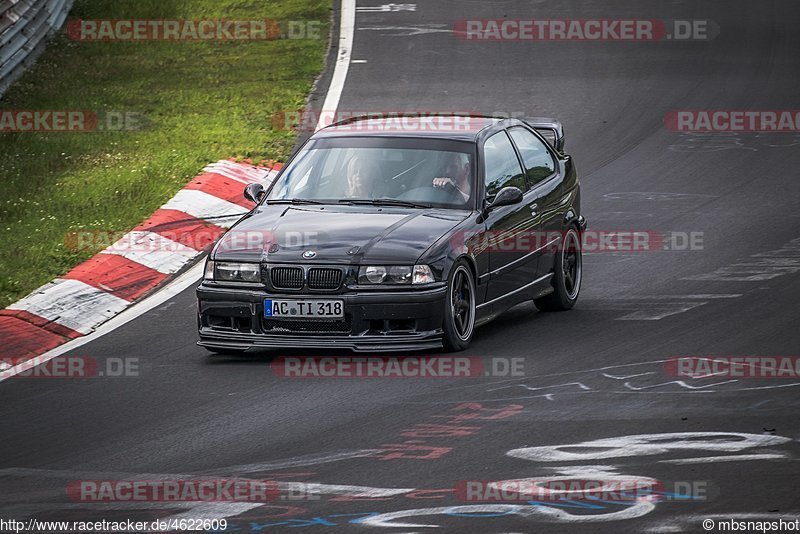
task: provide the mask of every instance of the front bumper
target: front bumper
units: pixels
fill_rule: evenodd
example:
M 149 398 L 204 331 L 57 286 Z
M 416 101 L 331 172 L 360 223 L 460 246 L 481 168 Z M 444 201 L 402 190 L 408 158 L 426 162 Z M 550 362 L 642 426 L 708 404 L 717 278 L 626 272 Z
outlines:
M 442 344 L 442 328 L 446 291 L 446 284 L 420 290 L 351 292 L 332 294 L 269 293 L 265 290 L 225 287 L 203 283 L 197 288 L 198 306 L 199 345 L 210 348 L 227 349 L 270 348 L 339 348 L 362 352 L 378 352 L 440 348 Z M 264 298 L 281 299 L 334 299 L 344 301 L 345 320 L 321 320 L 274 319 L 264 317 Z

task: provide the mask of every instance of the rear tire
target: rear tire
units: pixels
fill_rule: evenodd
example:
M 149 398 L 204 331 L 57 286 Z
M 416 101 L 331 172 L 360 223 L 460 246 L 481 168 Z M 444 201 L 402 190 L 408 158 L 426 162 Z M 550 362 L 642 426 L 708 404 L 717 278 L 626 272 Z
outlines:
M 459 260 L 454 265 L 449 278 L 447 294 L 445 304 L 443 330 L 443 346 L 447 351 L 454 352 L 466 349 L 470 342 L 474 331 L 476 307 L 476 296 L 475 283 L 470 268 L 464 260 Z
M 565 311 L 571 309 L 577 301 L 579 295 L 582 277 L 581 237 L 576 227 L 570 226 L 565 233 L 563 241 L 558 252 L 557 251 L 552 283 L 554 292 L 533 301 L 535 305 L 540 311 Z

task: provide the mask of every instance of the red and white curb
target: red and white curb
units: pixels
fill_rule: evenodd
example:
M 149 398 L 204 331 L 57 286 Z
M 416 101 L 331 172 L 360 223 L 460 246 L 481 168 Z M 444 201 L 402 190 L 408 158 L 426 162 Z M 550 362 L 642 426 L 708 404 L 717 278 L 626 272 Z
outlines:
M 276 176 L 281 166 L 260 167 L 223 160 L 210 165 L 149 218 L 108 248 L 0 312 L 0 372 L 10 367 L 9 362 L 20 362 L 46 352 L 68 341 L 91 333 L 100 325 L 164 283 L 211 247 L 217 238 L 254 206 L 242 196 L 243 188 L 250 183 L 269 184 Z

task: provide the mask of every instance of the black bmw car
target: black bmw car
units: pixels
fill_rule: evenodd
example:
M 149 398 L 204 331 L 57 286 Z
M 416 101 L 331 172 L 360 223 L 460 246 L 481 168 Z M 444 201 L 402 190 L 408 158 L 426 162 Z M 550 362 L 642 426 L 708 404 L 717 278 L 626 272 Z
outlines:
M 573 160 L 563 153 L 564 137 L 561 124 L 555 119 L 437 118 L 441 120 L 398 125 L 385 118 L 354 118 L 317 131 L 288 162 L 268 189 L 251 183 L 243 194 L 257 205 L 220 239 L 208 259 L 203 280 L 197 289 L 200 345 L 214 352 L 238 352 L 253 347 L 343 348 L 358 351 L 383 351 L 439 348 L 455 351 L 468 347 L 475 328 L 521 302 L 531 299 L 540 310 L 569 310 L 578 298 L 582 277 L 581 236 L 586 224 L 580 212 L 580 188 Z

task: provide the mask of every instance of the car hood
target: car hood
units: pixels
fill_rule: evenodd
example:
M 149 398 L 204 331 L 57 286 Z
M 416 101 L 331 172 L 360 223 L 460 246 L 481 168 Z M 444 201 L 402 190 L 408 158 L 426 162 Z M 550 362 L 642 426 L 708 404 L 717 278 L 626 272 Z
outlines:
M 215 248 L 213 259 L 250 262 L 357 263 L 370 262 L 388 264 L 395 263 L 406 264 L 415 262 L 431 245 L 469 215 L 469 211 L 436 209 L 410 209 L 389 207 L 319 206 L 297 206 L 273 205 L 258 208 L 235 225 L 219 242 Z

